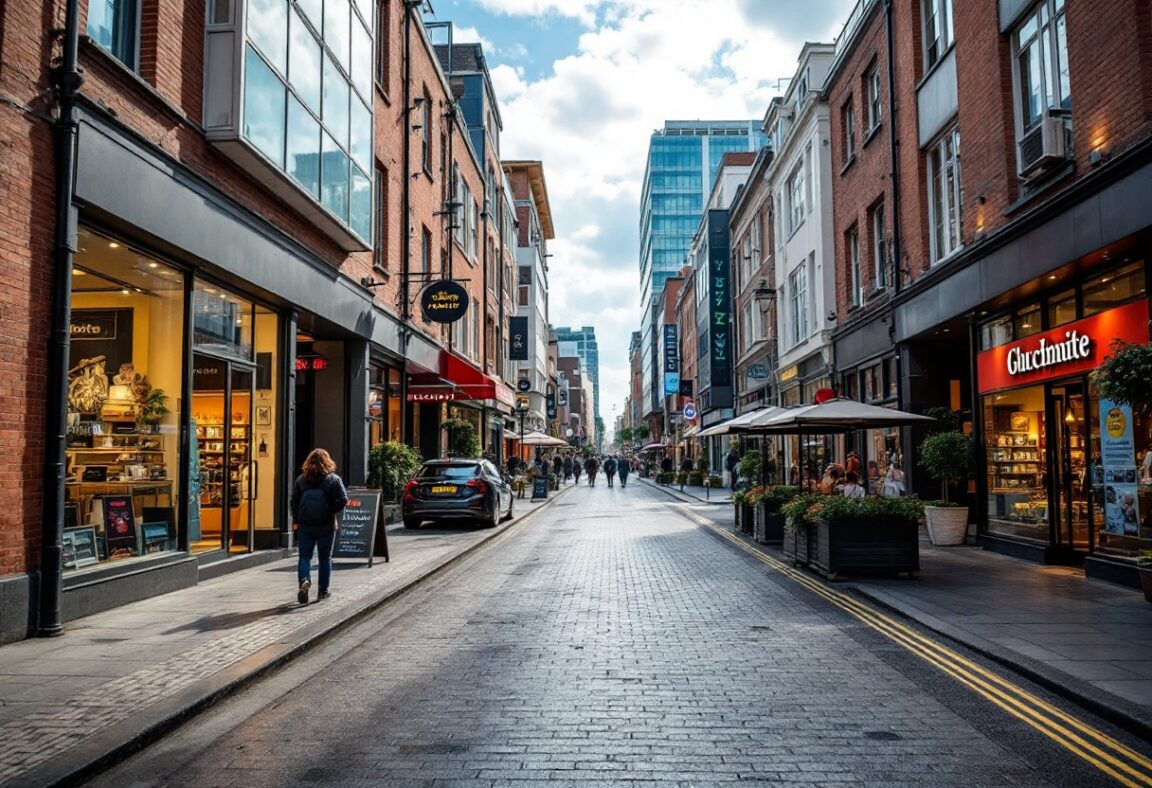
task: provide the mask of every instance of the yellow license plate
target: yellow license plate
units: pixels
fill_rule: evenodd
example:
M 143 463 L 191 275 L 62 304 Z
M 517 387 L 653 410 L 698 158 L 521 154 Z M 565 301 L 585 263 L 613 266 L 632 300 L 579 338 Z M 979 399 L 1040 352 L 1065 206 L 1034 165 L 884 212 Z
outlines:
M 457 493 L 457 487 L 453 485 L 440 485 L 431 487 L 431 491 L 433 494 L 446 493 Z

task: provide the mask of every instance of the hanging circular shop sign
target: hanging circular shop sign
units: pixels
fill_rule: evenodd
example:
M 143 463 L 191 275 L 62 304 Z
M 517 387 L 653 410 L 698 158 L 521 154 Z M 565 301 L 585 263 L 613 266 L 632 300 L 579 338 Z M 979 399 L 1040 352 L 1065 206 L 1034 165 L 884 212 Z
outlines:
M 424 316 L 431 321 L 446 324 L 455 322 L 462 318 L 467 310 L 469 302 L 468 293 L 460 283 L 453 280 L 439 280 L 431 283 L 424 289 L 421 295 L 421 306 Z
M 517 391 L 524 393 L 528 392 L 531 387 L 531 381 L 525 378 L 522 378 L 517 381 Z

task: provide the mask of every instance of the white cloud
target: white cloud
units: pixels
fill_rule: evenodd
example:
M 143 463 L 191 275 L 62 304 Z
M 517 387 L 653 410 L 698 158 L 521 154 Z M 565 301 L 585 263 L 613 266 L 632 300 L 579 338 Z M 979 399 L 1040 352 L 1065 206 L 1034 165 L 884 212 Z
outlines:
M 497 49 L 493 43 L 482 35 L 477 28 L 468 26 L 459 26 L 453 25 L 453 43 L 480 43 L 486 55 L 490 57 L 497 53 Z
M 550 247 L 550 313 L 554 325 L 595 325 L 600 349 L 601 414 L 610 427 L 629 390 L 628 343 L 640 323 L 638 255 L 639 204 L 650 133 L 669 119 L 723 119 L 762 118 L 782 79 L 792 76 L 804 37 L 828 39 L 849 14 L 853 0 L 631 0 L 475 0 L 486 9 L 499 14 L 523 16 L 557 14 L 580 21 L 589 28 L 580 38 L 577 51 L 554 62 L 551 73 L 535 81 L 526 80 L 523 69 L 501 64 L 491 70 L 505 126 L 501 149 L 507 158 L 543 160 L 557 237 Z

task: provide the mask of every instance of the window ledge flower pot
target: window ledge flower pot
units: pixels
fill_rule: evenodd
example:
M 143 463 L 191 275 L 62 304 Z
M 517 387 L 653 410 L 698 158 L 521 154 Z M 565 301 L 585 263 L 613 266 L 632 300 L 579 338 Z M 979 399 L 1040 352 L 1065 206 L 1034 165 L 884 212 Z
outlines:
M 767 504 L 761 504 L 756 507 L 756 528 L 754 534 L 754 540 L 761 544 L 781 544 L 786 540 L 784 516 L 779 512 L 779 506 L 771 507 Z
M 968 508 L 963 506 L 924 506 L 928 532 L 933 545 L 938 546 L 955 546 L 965 544 L 968 528 Z

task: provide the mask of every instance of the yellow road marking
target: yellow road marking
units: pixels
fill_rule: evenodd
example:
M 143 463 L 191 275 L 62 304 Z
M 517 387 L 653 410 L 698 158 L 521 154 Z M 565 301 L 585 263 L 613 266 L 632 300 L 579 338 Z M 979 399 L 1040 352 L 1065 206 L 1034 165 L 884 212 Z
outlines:
M 1104 733 L 1057 709 L 1042 699 L 902 623 L 846 594 L 831 587 L 786 564 L 751 547 L 734 535 L 690 511 L 677 509 L 692 521 L 720 536 L 766 565 L 815 593 L 952 677 L 1004 711 L 1020 720 L 1124 785 L 1133 787 L 1152 786 L 1152 760 Z

